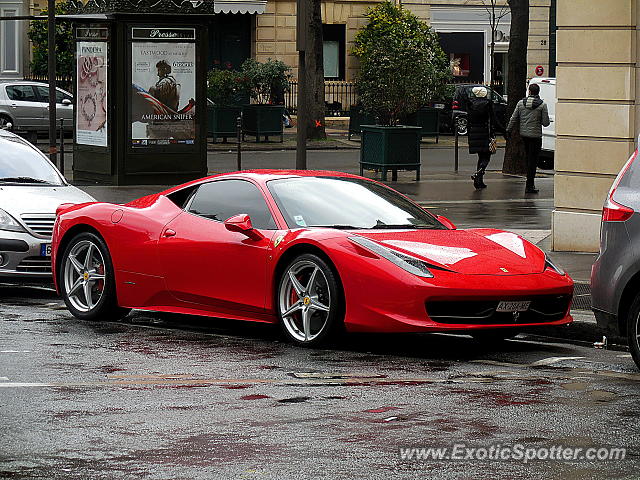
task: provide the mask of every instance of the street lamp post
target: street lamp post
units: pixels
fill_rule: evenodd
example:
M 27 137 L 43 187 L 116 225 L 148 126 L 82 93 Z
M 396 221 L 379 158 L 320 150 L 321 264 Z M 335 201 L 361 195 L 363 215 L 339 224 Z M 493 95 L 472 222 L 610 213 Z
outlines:
M 297 116 L 297 138 L 296 161 L 296 169 L 307 169 L 306 149 L 307 131 L 307 125 L 308 121 L 307 116 L 306 93 L 306 49 L 308 25 L 307 6 L 308 0 L 296 0 L 297 16 L 296 45 L 299 53 L 298 70 Z

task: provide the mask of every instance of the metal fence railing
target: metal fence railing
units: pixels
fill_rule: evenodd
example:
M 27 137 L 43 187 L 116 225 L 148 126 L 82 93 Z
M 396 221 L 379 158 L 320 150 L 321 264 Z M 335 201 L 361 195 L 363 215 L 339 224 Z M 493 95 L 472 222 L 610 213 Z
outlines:
M 73 84 L 73 77 L 70 75 L 65 75 L 61 76 L 56 76 L 56 83 L 57 87 L 61 88 L 70 92 L 71 92 Z M 46 83 L 48 83 L 48 75 L 39 75 L 31 74 L 24 76 L 24 80 L 35 81 Z
M 326 116 L 347 116 L 351 106 L 356 104 L 358 99 L 354 82 L 342 81 L 325 81 L 325 98 Z M 297 109 L 298 81 L 291 81 L 289 90 L 285 96 L 285 105 L 289 112 L 295 114 Z

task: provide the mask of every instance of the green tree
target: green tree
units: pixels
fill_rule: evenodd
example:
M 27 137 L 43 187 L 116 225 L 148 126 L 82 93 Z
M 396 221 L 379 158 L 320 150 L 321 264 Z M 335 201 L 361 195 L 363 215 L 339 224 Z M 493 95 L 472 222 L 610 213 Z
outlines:
M 366 14 L 369 21 L 356 35 L 353 53 L 360 59 L 360 71 L 356 79 L 356 85 L 364 110 L 376 116 L 382 125 L 396 125 L 405 116 L 415 112 L 426 103 L 446 96 L 451 75 L 449 62 L 439 43 L 438 34 L 409 11 L 386 0 L 371 9 Z
M 57 75 L 71 75 L 73 71 L 75 48 L 71 21 L 56 21 L 56 71 Z M 32 20 L 30 24 L 28 35 L 33 44 L 33 59 L 31 63 L 31 70 L 33 74 L 40 75 L 48 75 L 48 25 L 46 20 Z M 56 15 L 62 15 L 68 13 L 68 8 L 67 4 L 58 4 L 56 7 Z M 43 10 L 40 15 L 46 16 L 49 11 Z
M 241 66 L 242 75 L 246 78 L 251 98 L 259 104 L 278 103 L 284 100 L 284 93 L 290 89 L 289 83 L 291 67 L 278 60 L 273 60 L 269 58 L 266 62 L 261 63 L 253 59 L 247 59 Z

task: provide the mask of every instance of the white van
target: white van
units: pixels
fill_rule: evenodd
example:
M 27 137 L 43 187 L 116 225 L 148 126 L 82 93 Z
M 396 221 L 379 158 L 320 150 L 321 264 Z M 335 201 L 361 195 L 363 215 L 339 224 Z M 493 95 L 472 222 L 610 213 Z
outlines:
M 530 80 L 529 84 L 538 84 L 540 88 L 540 97 L 547 105 L 549 116 L 551 122 L 548 127 L 543 127 L 542 156 L 545 156 L 553 158 L 555 151 L 555 142 L 556 138 L 555 127 L 555 113 L 557 100 L 556 87 L 556 78 L 549 78 L 535 77 Z

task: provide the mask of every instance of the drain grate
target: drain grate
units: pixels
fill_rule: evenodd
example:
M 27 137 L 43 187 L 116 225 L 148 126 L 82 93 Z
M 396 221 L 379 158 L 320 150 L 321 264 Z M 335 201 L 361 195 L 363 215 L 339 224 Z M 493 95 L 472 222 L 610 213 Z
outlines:
M 592 306 L 591 291 L 589 283 L 574 283 L 574 294 L 572 306 L 572 310 L 583 310 L 590 311 Z

